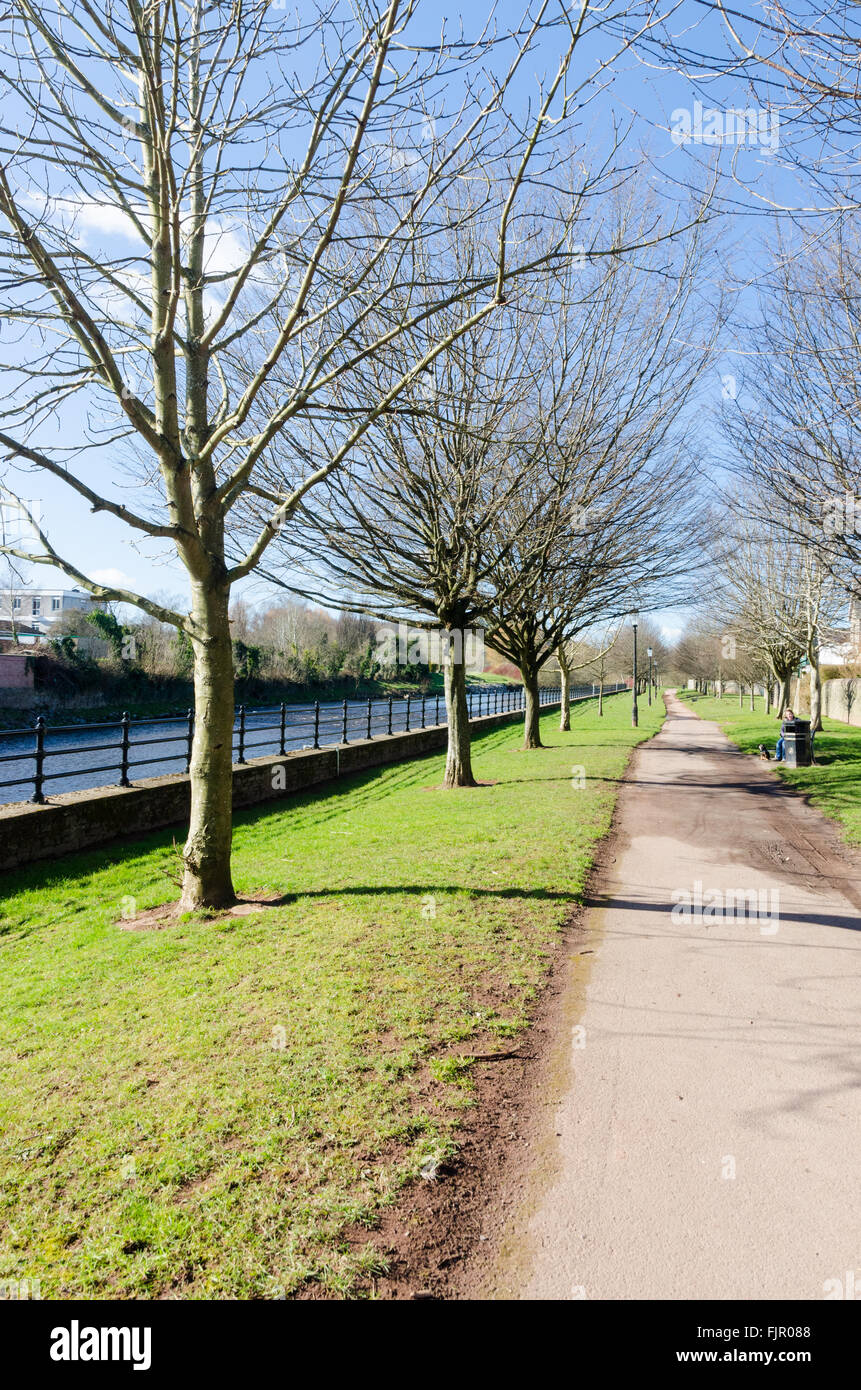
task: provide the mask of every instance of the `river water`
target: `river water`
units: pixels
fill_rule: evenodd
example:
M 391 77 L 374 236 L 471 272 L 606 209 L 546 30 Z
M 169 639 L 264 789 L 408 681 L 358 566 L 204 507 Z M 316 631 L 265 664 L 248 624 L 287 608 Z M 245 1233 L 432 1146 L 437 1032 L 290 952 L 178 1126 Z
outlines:
M 44 795 L 115 785 L 120 781 L 121 727 L 118 722 L 45 729 Z M 188 728 L 187 719 L 171 717 L 157 720 L 132 720 L 129 729 L 129 781 L 186 771 Z M 33 791 L 35 734 L 28 732 L 0 732 L 0 783 L 15 782 L 0 787 L 0 805 L 32 799 Z M 280 706 L 245 712 L 245 760 L 281 751 Z M 285 751 L 314 747 L 314 705 L 285 706 Z M 470 717 L 516 707 L 514 701 L 523 699 L 520 687 L 487 686 L 469 691 Z M 409 723 L 412 730 L 446 721 L 444 697 L 427 696 L 423 704 L 420 696 L 410 698 Z M 319 742 L 322 746 L 344 743 L 343 703 L 320 705 Z M 368 734 L 368 700 L 347 702 L 347 742 L 365 739 Z M 370 730 L 373 738 L 387 735 L 389 727 L 389 700 L 372 701 Z M 407 700 L 392 700 L 391 732 L 405 731 L 407 720 Z M 237 716 L 234 738 L 234 762 L 239 760 L 239 720 Z M 571 691 L 574 698 L 591 693 L 591 686 Z M 556 692 L 542 689 L 542 700 L 549 701 Z

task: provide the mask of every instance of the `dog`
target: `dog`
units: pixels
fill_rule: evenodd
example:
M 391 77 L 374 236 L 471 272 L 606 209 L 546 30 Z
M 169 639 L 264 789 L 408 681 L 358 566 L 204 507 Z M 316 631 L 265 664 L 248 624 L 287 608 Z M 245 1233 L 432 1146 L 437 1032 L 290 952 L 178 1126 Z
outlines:
M 762 743 L 758 745 L 760 760 L 767 761 L 771 760 L 772 755 L 769 749 Z

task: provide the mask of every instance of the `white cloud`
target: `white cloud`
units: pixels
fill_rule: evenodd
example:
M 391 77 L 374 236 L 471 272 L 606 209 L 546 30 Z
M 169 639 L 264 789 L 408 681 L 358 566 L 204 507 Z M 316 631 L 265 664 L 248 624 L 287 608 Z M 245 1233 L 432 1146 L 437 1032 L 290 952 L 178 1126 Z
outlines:
M 93 581 L 107 587 L 135 589 L 135 580 L 118 568 L 107 568 L 91 571 L 89 576 Z
M 220 227 L 216 224 L 211 224 L 207 229 L 205 251 L 205 268 L 209 274 L 221 274 L 238 270 L 244 263 L 248 255 L 248 245 L 246 240 L 232 231 Z

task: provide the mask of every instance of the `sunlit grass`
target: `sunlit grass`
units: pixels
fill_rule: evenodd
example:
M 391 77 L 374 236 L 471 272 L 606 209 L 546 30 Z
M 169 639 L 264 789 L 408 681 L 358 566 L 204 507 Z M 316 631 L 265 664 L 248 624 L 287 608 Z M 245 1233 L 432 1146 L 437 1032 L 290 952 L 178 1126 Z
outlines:
M 459 1112 L 473 1100 L 467 1051 L 500 1047 L 525 1024 L 560 928 L 584 888 L 596 840 L 606 831 L 630 747 L 659 727 L 659 710 L 642 707 L 640 731 L 631 731 L 628 697 L 609 698 L 602 721 L 592 705 L 573 708 L 571 734 L 559 734 L 556 714 L 542 720 L 547 749 L 521 752 L 519 726 L 485 734 L 476 745 L 476 773 L 493 785 L 451 793 L 439 790 L 444 762 L 437 756 L 345 779 L 338 786 L 239 817 L 234 847 L 237 888 L 287 895 L 282 905 L 241 917 L 187 920 L 148 933 L 120 929 L 122 906 L 140 911 L 173 898 L 174 850 L 167 834 L 7 875 L 0 927 L 3 992 L 0 1012 L 2 1160 L 0 1278 L 40 1278 L 43 1297 L 276 1297 L 313 1279 L 335 1294 L 381 1264 L 376 1247 L 343 1240 L 345 1226 L 367 1223 L 423 1165 L 452 1152 Z

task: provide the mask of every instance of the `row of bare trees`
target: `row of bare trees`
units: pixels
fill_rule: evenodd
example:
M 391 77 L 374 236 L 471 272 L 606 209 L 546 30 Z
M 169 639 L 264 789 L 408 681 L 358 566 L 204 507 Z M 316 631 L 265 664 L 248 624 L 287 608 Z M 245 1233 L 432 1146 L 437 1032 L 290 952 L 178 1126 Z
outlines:
M 723 539 L 713 552 L 713 578 L 699 617 L 689 626 L 676 652 L 678 670 L 703 683 L 731 679 L 749 688 L 774 685 L 779 713 L 788 701 L 791 676 L 803 663 L 810 672 L 810 712 L 814 729 L 821 725 L 820 650 L 845 629 L 849 598 L 861 599 L 861 457 L 858 428 L 861 363 L 858 315 L 859 251 L 857 221 L 859 190 L 855 148 L 861 115 L 861 14 L 852 0 L 830 0 L 813 6 L 794 0 L 772 0 L 748 10 L 717 0 L 704 0 L 685 15 L 678 6 L 642 38 L 657 68 L 683 75 L 717 122 L 717 131 L 684 143 L 690 167 L 722 164 L 726 175 L 717 201 L 758 214 L 771 235 L 748 283 L 758 286 L 758 297 L 745 287 L 746 322 L 739 327 L 736 362 L 722 415 L 726 475 L 722 487 Z M 756 118 L 757 127 L 735 137 L 720 116 Z M 751 143 L 767 146 L 766 159 L 745 159 L 744 143 Z M 730 93 L 746 111 L 720 109 Z
M 719 694 L 729 680 L 737 684 L 739 693 L 762 685 L 770 709 L 773 690 L 778 716 L 791 701 L 791 679 L 803 663 L 810 673 L 810 720 L 814 731 L 822 728 L 821 648 L 836 636 L 847 596 L 823 563 L 819 548 L 808 538 L 799 541 L 785 526 L 768 518 L 761 499 L 752 487 L 727 497 L 726 528 L 715 546 L 713 579 L 707 601 L 676 647 L 675 667 L 707 687 L 713 685 Z
M 637 219 L 625 203 L 625 165 L 614 137 L 593 164 L 574 143 L 576 127 L 613 66 L 658 20 L 654 4 L 594 6 L 535 0 L 507 27 L 473 14 L 451 35 L 425 0 L 361 0 L 292 14 L 265 1 L 73 0 L 61 6 L 10 0 L 2 26 L 4 111 L 0 125 L 0 308 L 10 325 L 0 426 L 5 495 L 21 510 L 23 539 L 3 541 L 8 556 L 55 568 L 103 600 L 129 604 L 182 632 L 193 648 L 196 717 L 182 903 L 186 909 L 231 903 L 233 669 L 229 612 L 234 585 L 267 567 L 278 574 L 304 559 L 313 532 L 337 565 L 353 566 L 358 609 L 374 611 L 383 565 L 370 586 L 355 553 L 385 534 L 410 583 L 385 597 L 448 626 L 484 616 L 493 644 L 521 665 L 533 705 L 538 666 L 566 634 L 625 603 L 625 590 L 682 576 L 693 492 L 680 409 L 710 340 L 699 331 L 691 365 L 677 349 L 692 316 L 692 278 L 700 246 L 683 228 L 702 220 L 700 208 L 668 225 L 650 208 Z M 92 512 L 151 559 L 172 555 L 188 576 L 187 607 L 97 581 L 29 499 L 42 488 Z M 449 674 L 453 728 L 449 780 L 468 780 L 458 665 Z M 562 522 L 586 512 L 574 545 Z
M 611 241 L 643 246 L 636 262 L 616 256 L 589 268 L 571 260 L 516 296 L 505 319 L 477 326 L 461 336 L 444 358 L 405 389 L 396 408 L 368 430 L 347 464 L 317 490 L 313 504 L 296 510 L 284 566 L 304 570 L 301 583 L 269 568 L 269 577 L 335 604 L 346 591 L 358 611 L 440 630 L 452 655 L 445 665 L 449 736 L 445 786 L 474 785 L 466 695 L 465 632 L 478 626 L 492 647 L 520 669 L 526 693 L 525 747 L 540 747 L 538 688 L 541 669 L 585 631 L 620 618 L 638 603 L 667 597 L 689 582 L 698 557 L 704 519 L 686 411 L 712 346 L 696 296 L 703 243 L 692 233 L 671 249 L 661 242 L 645 246 L 655 215 L 637 206 L 634 194 L 605 208 Z M 319 431 L 307 441 L 308 455 L 320 446 Z M 696 318 L 700 346 L 691 349 Z

